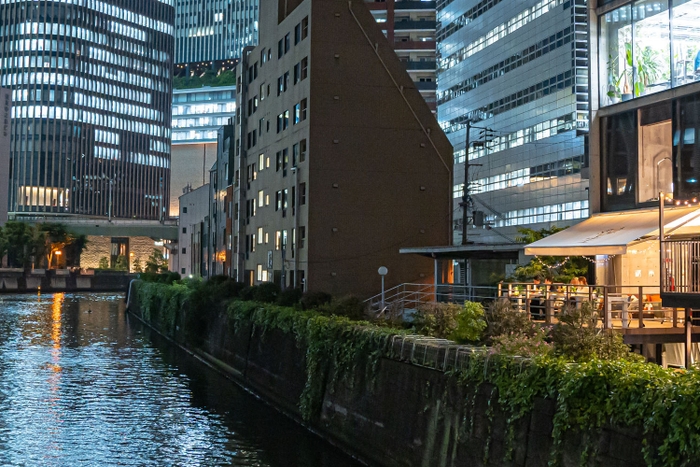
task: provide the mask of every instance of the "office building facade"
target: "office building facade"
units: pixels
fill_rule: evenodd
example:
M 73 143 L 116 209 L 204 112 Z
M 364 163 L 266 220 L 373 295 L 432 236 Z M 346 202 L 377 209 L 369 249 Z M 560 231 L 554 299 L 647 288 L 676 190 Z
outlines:
M 181 89 L 173 89 L 173 116 L 172 131 L 170 215 L 176 218 L 178 214 L 178 198 L 187 190 L 195 189 L 208 182 L 210 169 L 216 160 L 218 131 L 235 114 L 236 98 L 235 86 L 225 86 L 211 87 L 204 87 Z
M 246 50 L 237 72 L 238 97 L 232 179 L 233 195 L 225 208 L 231 221 L 232 275 L 250 284 L 272 281 L 281 285 L 338 294 L 351 293 L 366 296 L 379 292 L 378 267 L 387 266 L 386 286 L 432 279 L 433 261 L 413 255 L 399 255 L 399 247 L 448 243 L 451 206 L 449 193 L 452 178 L 451 147 L 423 98 L 363 1 L 323 0 L 290 1 L 271 1 L 261 5 L 260 45 Z
M 258 7 L 259 0 L 242 0 L 227 2 L 211 0 L 175 0 L 176 6 L 175 26 L 176 32 L 176 64 L 207 62 L 239 58 L 243 49 L 246 45 L 255 43 L 257 39 Z
M 590 154 L 591 160 L 591 207 L 596 219 L 608 221 L 601 228 L 600 237 L 638 230 L 637 234 L 619 239 L 617 251 L 598 250 L 597 273 L 600 282 L 628 285 L 658 285 L 665 273 L 660 270 L 658 233 L 659 219 L 659 195 L 663 192 L 667 238 L 671 241 L 666 252 L 669 269 L 674 266 L 686 273 L 667 277 L 667 285 L 677 284 L 678 290 L 697 280 L 695 253 L 688 253 L 684 259 L 673 256 L 700 235 L 697 202 L 700 198 L 700 0 L 668 0 L 613 2 L 599 0 L 591 5 L 591 93 L 592 97 Z M 564 237 L 564 243 L 581 248 Z
M 174 7 L 169 0 L 73 0 L 61 3 L 3 0 L 0 12 L 0 65 L 2 86 L 12 89 L 12 141 L 10 157 L 10 211 L 16 216 L 42 214 L 61 214 L 148 219 L 162 219 L 167 216 L 169 192 L 173 50 Z
M 8 199 L 9 191 L 10 155 L 11 127 L 11 109 L 12 105 L 11 98 L 11 91 L 8 89 L 0 88 L 0 227 L 7 221 L 9 201 Z
M 369 9 L 390 43 L 416 85 L 431 110 L 436 111 L 437 68 L 436 59 L 436 1 L 396 0 L 381 1 L 373 0 L 366 0 Z
M 465 180 L 465 159 L 470 163 L 468 185 L 472 203 L 469 207 L 469 217 L 486 225 L 477 229 L 469 219 L 468 236 L 475 242 L 514 243 L 520 227 L 534 228 L 565 227 L 589 216 L 588 181 L 585 177 L 586 155 L 585 139 L 588 128 L 588 66 L 587 9 L 585 0 L 530 0 L 514 2 L 460 0 L 438 0 L 438 116 L 440 124 L 455 148 L 454 159 L 455 175 L 453 191 L 455 216 L 453 243 L 462 243 L 461 205 Z M 472 125 L 468 158 L 465 154 L 467 121 Z

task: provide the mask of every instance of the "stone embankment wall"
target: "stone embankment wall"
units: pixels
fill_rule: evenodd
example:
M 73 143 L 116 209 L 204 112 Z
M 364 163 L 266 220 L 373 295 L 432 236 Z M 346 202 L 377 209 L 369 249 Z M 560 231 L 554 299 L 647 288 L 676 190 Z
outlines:
M 129 283 L 135 276 L 121 272 L 108 272 L 96 271 L 92 274 L 82 274 L 65 269 L 59 270 L 52 270 L 36 269 L 29 271 L 19 269 L 1 268 L 0 273 L 0 293 L 16 293 L 41 291 L 46 292 L 63 292 L 84 291 L 93 292 L 126 291 Z
M 525 467 L 546 467 L 551 457 L 555 401 L 540 398 L 535 401 L 534 409 L 519 420 L 509 438 L 506 414 L 498 406 L 495 388 L 486 384 L 470 392 L 447 373 L 429 366 L 440 367 L 443 354 L 413 341 L 401 339 L 396 341 L 396 358 L 381 358 L 375 368 L 359 361 L 349 378 L 334 379 L 330 374 L 325 382 L 320 414 L 307 422 L 302 421 L 299 403 L 307 378 L 305 363 L 307 349 L 300 347 L 293 334 L 275 330 L 262 331 L 249 323 L 232 325 L 226 313 L 222 312 L 210 324 L 207 338 L 195 348 L 184 336 L 182 315 L 175 317 L 174 330 L 168 337 L 230 375 L 237 382 L 323 437 L 369 465 L 392 467 L 520 466 Z M 592 438 L 588 435 L 570 429 L 562 439 L 560 465 L 567 467 L 581 466 L 583 457 L 589 459 L 583 464 L 611 467 L 643 466 L 641 430 L 606 428 Z M 136 295 L 130 293 L 129 311 L 143 319 Z M 581 456 L 585 449 L 594 451 L 591 456 Z

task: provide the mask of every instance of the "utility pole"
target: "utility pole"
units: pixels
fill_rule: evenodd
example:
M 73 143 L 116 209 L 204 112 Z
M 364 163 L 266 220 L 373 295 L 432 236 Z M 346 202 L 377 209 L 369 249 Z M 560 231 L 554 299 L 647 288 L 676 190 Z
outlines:
M 467 235 L 468 229 L 467 225 L 468 223 L 468 211 L 470 202 L 469 189 L 469 169 L 470 165 L 468 157 L 470 142 L 471 121 L 467 120 L 466 126 L 465 147 L 464 175 L 463 193 L 461 207 L 462 205 L 462 245 L 466 245 L 469 243 Z

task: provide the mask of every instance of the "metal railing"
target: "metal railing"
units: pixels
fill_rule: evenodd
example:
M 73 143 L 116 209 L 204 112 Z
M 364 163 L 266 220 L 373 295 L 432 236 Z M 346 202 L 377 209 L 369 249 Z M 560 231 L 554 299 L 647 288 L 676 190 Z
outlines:
M 700 241 L 694 240 L 669 240 L 661 242 L 664 250 L 664 257 L 661 274 L 662 289 L 663 293 L 671 293 L 700 294 Z
M 412 310 L 423 304 L 439 302 L 448 303 L 462 303 L 466 301 L 482 301 L 496 299 L 498 288 L 490 286 L 467 286 L 459 284 L 438 284 L 436 289 L 434 284 L 405 283 L 385 290 L 384 295 L 384 307 L 389 308 L 396 313 L 402 313 L 407 310 Z M 376 312 L 382 309 L 382 293 L 365 300 L 371 310 Z
M 600 326 L 612 329 L 639 329 L 647 327 L 682 327 L 684 322 L 684 316 L 678 308 L 664 307 L 661 301 L 661 287 L 657 285 L 630 286 L 551 284 L 517 283 L 502 283 L 495 287 L 466 286 L 457 284 L 438 284 L 437 288 L 432 284 L 416 284 L 409 283 L 396 286 L 385 291 L 384 302 L 382 307 L 382 293 L 365 300 L 372 312 L 392 314 L 405 317 L 422 305 L 433 303 L 464 303 L 465 301 L 488 302 L 498 299 L 508 300 L 514 309 L 527 314 L 531 320 L 549 324 L 557 324 L 559 315 L 568 307 L 578 308 L 588 301 L 598 315 Z
M 637 329 L 648 327 L 678 327 L 683 325 L 684 319 L 678 308 L 664 307 L 661 300 L 661 287 L 657 285 L 587 285 L 515 283 L 504 283 L 499 285 L 499 297 L 508 299 L 517 310 L 528 313 L 532 320 L 553 324 L 558 321 L 558 315 L 567 307 L 580 307 L 588 301 L 598 314 L 600 325 L 606 328 Z

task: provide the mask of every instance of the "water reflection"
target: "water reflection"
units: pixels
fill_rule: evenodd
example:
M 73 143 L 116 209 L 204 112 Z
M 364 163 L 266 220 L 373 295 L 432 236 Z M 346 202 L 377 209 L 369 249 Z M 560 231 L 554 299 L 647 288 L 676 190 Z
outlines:
M 122 296 L 107 294 L 80 295 L 55 294 L 39 296 L 20 295 L 0 296 L 0 466 L 220 466 L 225 465 L 258 466 L 350 467 L 356 464 L 261 403 L 236 388 L 222 377 L 162 342 L 124 315 Z

